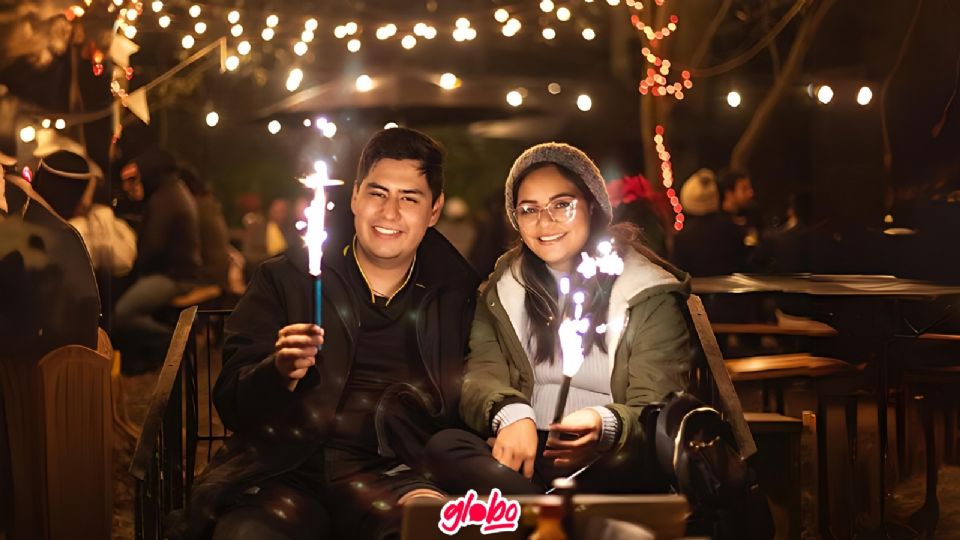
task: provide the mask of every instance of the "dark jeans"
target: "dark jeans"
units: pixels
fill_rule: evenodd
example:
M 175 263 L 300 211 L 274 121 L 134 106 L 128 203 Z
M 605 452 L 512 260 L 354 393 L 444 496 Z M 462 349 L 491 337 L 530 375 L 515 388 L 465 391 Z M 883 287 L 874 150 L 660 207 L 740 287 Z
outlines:
M 435 485 L 411 470 L 391 470 L 400 462 L 328 451 L 328 459 L 322 472 L 306 466 L 269 480 L 244 495 L 218 519 L 212 540 L 315 540 L 329 538 L 349 538 L 353 540 L 379 540 L 399 538 L 403 509 L 396 503 L 403 495 L 416 489 L 426 488 L 441 491 Z
M 501 464 L 492 456 L 491 448 L 486 441 L 472 432 L 456 429 L 448 429 L 435 434 L 426 446 L 423 468 L 429 472 L 429 478 L 447 492 L 461 494 L 472 488 L 480 495 L 486 495 L 494 488 L 499 488 L 503 494 L 541 494 L 550 487 L 553 479 L 571 474 L 579 468 L 559 468 L 553 465 L 553 459 L 543 458 L 548 432 L 538 430 L 538 446 L 532 482 L 519 473 Z M 606 454 L 577 477 L 577 491 L 592 493 L 629 493 L 662 492 L 667 488 L 650 479 L 660 476 L 654 473 L 640 451 L 624 450 L 620 452 Z

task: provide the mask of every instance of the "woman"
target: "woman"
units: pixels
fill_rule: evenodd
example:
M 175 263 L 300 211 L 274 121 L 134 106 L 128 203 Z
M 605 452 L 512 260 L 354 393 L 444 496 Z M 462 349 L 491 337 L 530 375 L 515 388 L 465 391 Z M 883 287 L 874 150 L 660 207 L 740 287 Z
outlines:
M 529 148 L 514 163 L 505 186 L 507 216 L 520 235 L 521 243 L 502 257 L 483 290 L 472 329 L 460 407 L 462 419 L 476 433 L 450 429 L 435 435 L 426 448 L 425 465 L 440 486 L 454 493 L 474 489 L 482 494 L 495 487 L 506 493 L 542 493 L 554 478 L 569 474 L 586 465 L 591 466 L 577 478 L 583 491 L 630 492 L 653 488 L 643 481 L 652 477 L 643 465 L 644 430 L 639 417 L 644 406 L 686 387 L 692 353 L 684 307 L 688 287 L 686 275 L 663 262 L 637 242 L 636 229 L 625 225 L 610 227 L 611 207 L 602 176 L 585 153 L 567 144 L 547 143 Z M 566 312 L 558 303 L 558 280 L 569 276 L 573 289 L 585 291 L 584 317 L 593 322 L 583 338 L 585 362 L 573 379 L 561 424 L 551 424 L 562 378 L 557 329 Z M 584 279 L 575 272 L 583 251 L 592 253 L 603 239 L 612 239 L 626 266 L 621 275 Z

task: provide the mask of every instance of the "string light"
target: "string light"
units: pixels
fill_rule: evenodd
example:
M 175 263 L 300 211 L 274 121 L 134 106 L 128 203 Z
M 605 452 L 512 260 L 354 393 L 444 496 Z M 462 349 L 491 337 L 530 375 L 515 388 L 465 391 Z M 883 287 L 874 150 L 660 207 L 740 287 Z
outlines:
M 303 79 L 303 72 L 300 68 L 295 68 L 290 71 L 286 83 L 286 87 L 288 91 L 292 92 L 298 89 Z
M 197 34 L 204 34 L 207 28 L 207 24 L 206 23 L 201 21 L 202 22 L 197 22 L 194 27 L 194 29 Z
M 158 18 L 158 25 L 162 28 L 168 28 L 171 22 L 171 18 L 168 15 L 164 15 Z
M 306 23 L 304 25 L 305 30 L 312 32 L 317 30 L 318 26 L 318 22 L 316 18 L 311 18 L 304 22 Z
M 360 50 L 361 46 L 360 40 L 356 39 L 352 39 L 348 41 L 347 46 L 348 52 L 355 53 Z
M 500 8 L 495 11 L 494 15 L 494 19 L 501 24 L 506 22 L 509 18 L 509 13 L 506 9 Z
M 207 127 L 215 127 L 219 122 L 219 115 L 216 111 L 212 111 L 207 114 L 205 119 Z
M 523 96 L 519 91 L 515 90 L 510 90 L 506 95 L 506 102 L 510 105 L 514 107 L 518 107 L 522 104 L 523 100 Z
M 58 130 L 62 130 L 66 128 L 66 123 L 64 119 L 60 118 L 58 118 L 54 123 L 54 128 Z
M 128 25 L 124 27 L 123 34 L 129 39 L 134 39 L 137 33 L 136 26 Z
M 502 28 L 502 32 L 504 36 L 508 37 L 512 37 L 517 34 L 522 27 L 521 23 L 518 19 L 514 18 L 510 18 L 505 24 Z
M 397 32 L 397 26 L 392 23 L 379 27 L 376 31 L 376 35 L 377 39 L 381 40 L 385 40 L 390 38 L 394 36 Z M 349 34 L 349 30 L 347 33 Z
M 312 42 L 315 36 L 313 31 L 309 30 L 304 30 L 301 34 L 301 41 L 309 43 L 310 42 Z
M 542 35 L 545 39 L 550 40 L 554 39 L 556 36 L 556 32 L 553 28 L 547 27 L 542 29 Z
M 355 87 L 357 91 L 362 92 L 367 92 L 373 89 L 373 81 L 371 77 L 365 74 L 358 76 L 355 82 Z
M 251 52 L 251 44 L 245 40 L 238 43 L 237 48 L 238 53 L 245 56 Z
M 588 27 L 583 29 L 581 34 L 583 38 L 584 39 L 588 41 L 595 39 L 596 35 L 595 31 L 591 28 Z
M 47 129 L 51 127 L 51 120 L 48 118 L 46 118 L 41 121 L 41 127 L 45 129 Z
M 409 50 L 415 47 L 417 43 L 416 38 L 412 35 L 407 34 L 401 40 L 401 46 L 405 49 Z
M 312 123 L 311 119 L 307 118 L 305 118 L 302 123 L 304 127 L 311 127 Z
M 136 10 L 131 8 L 125 11 L 124 15 L 128 21 L 133 22 L 137 20 L 138 14 Z M 82 8 L 76 7 L 81 10 L 81 17 L 82 15 Z
M 338 25 L 334 30 L 334 36 L 338 39 L 342 39 L 347 36 L 346 27 L 342 25 Z
M 355 35 L 359 28 L 358 23 L 351 21 L 345 24 L 345 28 L 347 35 Z M 396 26 L 392 24 L 389 25 L 391 27 L 394 34 L 396 33 Z
M 739 107 L 742 101 L 741 96 L 737 91 L 732 91 L 727 94 L 727 102 L 730 107 L 735 108 Z
M 202 11 L 200 6 L 195 4 L 190 7 L 188 11 L 189 15 L 193 18 L 196 18 L 200 16 L 201 12 Z
M 294 53 L 298 56 L 302 56 L 306 54 L 308 50 L 307 44 L 302 41 L 298 41 L 293 47 Z
M 565 7 L 559 7 L 556 12 L 557 19 L 563 22 L 569 21 L 571 17 L 571 13 L 569 9 Z
M 337 131 L 337 127 L 335 123 L 331 122 L 327 122 L 322 126 L 321 131 L 324 137 L 329 138 L 333 138 Z
M 445 73 L 440 76 L 439 81 L 439 86 L 446 90 L 452 90 L 458 87 L 461 83 L 459 79 L 452 73 Z
M 834 91 L 830 86 L 826 85 L 822 85 L 817 89 L 816 93 L 816 97 L 819 102 L 824 105 L 829 104 L 832 100 L 834 96 Z
M 272 40 L 275 34 L 274 30 L 269 27 L 262 29 L 261 36 L 264 41 L 268 41 Z
M 184 49 L 191 49 L 195 44 L 195 39 L 192 35 L 188 34 L 181 39 L 181 44 Z
M 265 22 L 267 27 L 271 28 L 275 28 L 278 24 L 279 22 L 279 18 L 276 14 L 272 14 L 267 17 Z
M 235 10 L 233 10 L 228 13 L 227 19 L 228 23 L 232 24 L 236 24 L 240 19 L 240 15 L 239 11 Z
M 864 106 L 868 105 L 871 101 L 873 96 L 872 90 L 867 86 L 862 86 L 859 90 L 857 94 L 856 100 L 859 105 Z
M 553 83 L 549 83 L 547 87 L 548 91 L 551 95 L 558 95 L 561 91 L 561 85 L 555 82 L 551 82 Z
M 151 8 L 153 12 L 158 13 L 163 9 L 164 5 L 162 1 L 160 0 L 154 0 L 151 4 Z
M 664 143 L 665 128 L 661 125 L 655 127 L 655 134 L 653 138 L 661 165 L 661 180 L 662 184 L 666 189 L 675 215 L 674 228 L 677 231 L 682 230 L 685 218 L 682 212 L 683 209 L 678 200 L 673 185 L 674 180 L 672 166 L 671 156 Z
M 275 135 L 280 132 L 282 127 L 280 122 L 277 120 L 272 120 L 268 123 L 267 128 L 270 134 Z
M 576 101 L 578 109 L 584 112 L 591 110 L 592 106 L 592 100 L 588 94 L 582 94 L 578 96 L 577 101 Z
M 36 130 L 33 126 L 29 125 L 24 127 L 20 130 L 19 134 L 21 141 L 25 143 L 29 143 L 34 141 L 36 137 Z
M 240 37 L 242 35 L 243 31 L 243 26 L 239 24 L 236 24 L 232 26 L 230 31 L 232 36 L 236 37 Z
M 234 55 L 229 55 L 225 60 L 225 68 L 229 71 L 235 71 L 239 66 L 240 61 L 238 57 Z
M 555 6 L 553 0 L 542 0 L 539 5 L 540 9 L 545 13 L 549 13 L 549 12 L 553 11 Z
M 395 122 L 388 122 L 388 123 L 384 125 L 384 129 L 392 129 L 397 128 L 400 126 Z

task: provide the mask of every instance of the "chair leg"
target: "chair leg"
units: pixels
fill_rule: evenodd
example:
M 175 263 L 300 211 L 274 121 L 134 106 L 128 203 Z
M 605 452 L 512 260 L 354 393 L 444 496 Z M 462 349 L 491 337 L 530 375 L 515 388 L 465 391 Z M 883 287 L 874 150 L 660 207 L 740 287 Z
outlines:
M 817 415 L 810 411 L 802 411 L 802 430 L 800 438 L 800 456 L 801 519 L 801 540 L 813 540 L 819 538 L 819 525 L 818 504 L 820 475 L 819 470 L 819 461 L 818 428 Z
M 935 417 L 935 408 L 932 402 L 932 396 L 928 394 L 920 402 L 924 433 L 926 480 L 925 500 L 922 506 L 908 518 L 907 522 L 912 528 L 920 533 L 923 538 L 933 539 L 939 518 L 939 502 L 937 493 L 938 483 L 938 464 L 936 454 Z
M 907 416 L 908 390 L 906 385 L 901 385 L 895 397 L 896 423 L 897 476 L 902 479 L 906 475 L 907 459 L 906 436 Z

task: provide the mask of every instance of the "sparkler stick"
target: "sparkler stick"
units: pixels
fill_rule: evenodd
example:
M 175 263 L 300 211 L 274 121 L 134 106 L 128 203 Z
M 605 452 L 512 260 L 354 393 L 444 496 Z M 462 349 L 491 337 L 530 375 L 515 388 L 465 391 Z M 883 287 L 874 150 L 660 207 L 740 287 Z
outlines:
M 582 318 L 585 293 L 579 290 L 572 295 L 574 306 L 573 319 L 565 318 L 558 329 L 562 358 L 563 377 L 553 420 L 554 424 L 561 423 L 572 379 L 579 370 L 584 360 L 583 349 L 583 338 L 591 326 L 589 319 Z M 623 272 L 624 262 L 614 250 L 611 242 L 603 241 L 598 244 L 597 251 L 601 257 L 594 258 L 585 252 L 581 253 L 582 261 L 576 270 L 586 279 L 594 277 L 598 272 L 610 275 L 618 275 Z M 561 311 L 565 309 L 566 297 L 570 289 L 569 279 L 565 277 L 560 279 Z M 606 330 L 606 325 L 602 325 L 595 330 L 602 335 Z
M 325 192 L 325 188 L 330 186 L 343 185 L 342 181 L 329 179 L 326 164 L 318 160 L 315 164 L 315 172 L 300 180 L 308 188 L 313 190 L 313 199 L 304 212 L 306 228 L 303 238 L 308 252 L 308 272 L 313 277 L 312 322 L 318 326 L 322 325 L 321 305 L 322 301 L 321 267 L 322 257 L 322 245 L 328 236 L 324 226 L 324 221 L 327 203 Z M 294 389 L 297 384 L 297 380 L 290 382 L 290 390 Z

